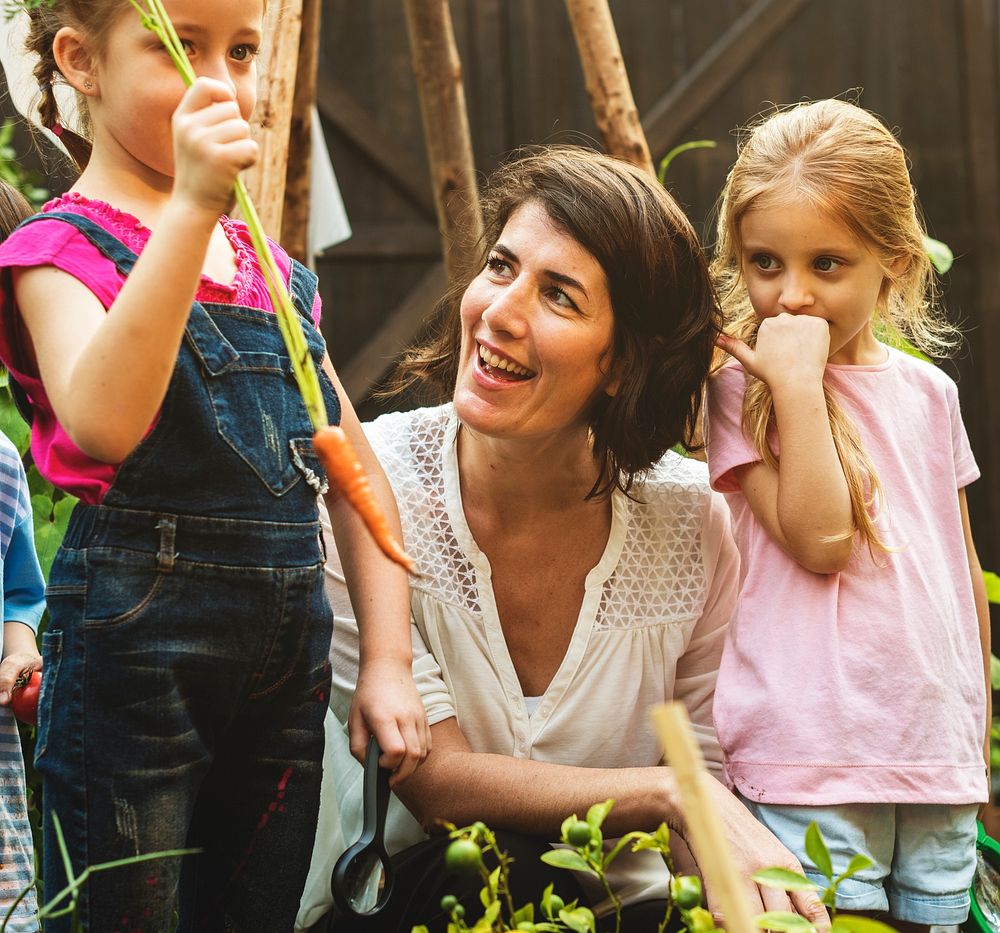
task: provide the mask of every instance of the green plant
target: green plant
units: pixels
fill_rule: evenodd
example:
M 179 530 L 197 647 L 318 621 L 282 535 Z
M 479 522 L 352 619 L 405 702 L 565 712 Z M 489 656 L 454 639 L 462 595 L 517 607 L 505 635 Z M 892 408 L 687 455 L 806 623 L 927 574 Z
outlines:
M 529 903 L 516 908 L 510 893 L 509 876 L 512 859 L 498 846 L 495 834 L 481 821 L 458 829 L 448 823 L 452 841 L 446 853 L 446 865 L 455 871 L 478 873 L 484 882 L 479 896 L 485 912 L 470 925 L 465 909 L 453 895 L 446 895 L 441 902 L 442 910 L 449 914 L 448 933 L 494 933 L 513 930 L 552 933 L 569 930 L 575 933 L 596 933 L 596 920 L 592 911 L 575 900 L 567 903 L 548 884 L 537 904 Z M 561 825 L 560 841 L 564 846 L 544 853 L 540 859 L 553 867 L 587 873 L 599 881 L 613 906 L 616 933 L 621 929 L 621 903 L 607 881 L 607 869 L 628 845 L 632 851 L 649 850 L 659 852 L 672 873 L 668 827 L 662 823 L 654 833 L 635 831 L 624 834 L 611 849 L 605 850 L 602 826 L 614 803 L 611 799 L 590 807 L 583 821 L 573 814 Z M 689 876 L 675 876 L 672 881 L 664 917 L 657 932 L 664 933 L 676 906 L 684 923 L 692 933 L 704 933 L 716 929 L 711 914 L 702 907 L 700 880 Z M 416 926 L 411 933 L 429 933 L 427 926 Z M 491 870 L 487 861 L 497 863 Z
M 863 916 L 839 914 L 836 908 L 836 892 L 842 882 L 874 864 L 867 855 L 856 854 L 842 872 L 835 874 L 829 850 L 815 820 L 807 828 L 805 836 L 805 851 L 827 882 L 825 887 L 812 881 L 801 874 L 782 868 L 765 869 L 754 874 L 752 879 L 760 884 L 788 891 L 822 890 L 821 902 L 830 909 L 832 920 L 832 933 L 893 933 L 893 928 L 880 921 Z M 815 933 L 815 928 L 806 918 L 790 912 L 770 911 L 756 917 L 757 927 L 785 933 Z
M 37 173 L 25 169 L 19 161 L 19 156 L 13 145 L 13 140 L 16 124 L 13 119 L 6 119 L 0 127 L 0 178 L 19 191 L 35 208 L 40 206 L 49 198 L 49 190 L 39 184 L 41 180 Z
M 111 861 L 87 867 L 77 876 L 73 871 L 58 816 L 53 813 L 52 817 L 54 830 L 67 877 L 67 885 L 38 910 L 38 920 L 52 919 L 71 915 L 73 932 L 82 931 L 78 914 L 79 891 L 93 874 L 133 864 L 159 859 L 200 853 L 202 849 L 181 849 L 156 852 Z M 0 933 L 5 933 L 15 910 L 31 889 L 33 883 L 25 887 L 0 919 Z

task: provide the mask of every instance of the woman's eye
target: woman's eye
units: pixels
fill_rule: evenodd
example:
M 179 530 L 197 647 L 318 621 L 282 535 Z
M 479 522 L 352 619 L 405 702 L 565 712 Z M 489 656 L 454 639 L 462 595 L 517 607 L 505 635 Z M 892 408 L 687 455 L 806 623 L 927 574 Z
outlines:
M 195 50 L 192 40 L 182 39 L 180 41 L 183 48 L 187 56 L 190 57 L 193 55 Z
M 502 275 L 509 273 L 510 269 L 510 264 L 504 259 L 497 255 L 491 255 L 487 260 L 486 265 L 489 270 L 495 274 Z
M 819 257 L 814 264 L 817 270 L 824 272 L 833 271 L 842 264 L 837 260 L 831 257 Z
M 259 49 L 255 46 L 248 44 L 242 44 L 232 48 L 231 55 L 234 60 L 241 62 L 246 62 L 251 60 L 257 56 Z
M 549 291 L 550 298 L 555 304 L 568 309 L 576 309 L 576 305 L 566 292 L 557 287 L 553 286 Z
M 771 271 L 777 267 L 775 259 L 770 255 L 760 253 L 751 257 L 751 261 L 756 267 L 762 271 Z

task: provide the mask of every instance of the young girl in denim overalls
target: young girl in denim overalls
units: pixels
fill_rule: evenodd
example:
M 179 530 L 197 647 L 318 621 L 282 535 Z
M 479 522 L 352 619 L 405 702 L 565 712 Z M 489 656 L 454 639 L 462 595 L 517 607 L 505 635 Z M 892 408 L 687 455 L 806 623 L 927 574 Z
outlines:
M 246 121 L 253 109 L 263 0 L 166 0 L 199 80 L 186 93 L 172 63 L 127 0 L 60 0 L 33 11 L 29 47 L 38 54 L 42 123 L 57 130 L 84 170 L 75 185 L 15 233 L 0 252 L 4 304 L 0 354 L 32 406 L 32 454 L 43 475 L 81 498 L 51 573 L 36 763 L 44 778 L 46 894 L 60 891 L 65 875 L 52 825 L 58 815 L 75 872 L 90 864 L 172 848 L 200 847 L 200 855 L 154 861 L 96 874 L 81 892 L 83 926 L 94 931 L 171 929 L 178 897 L 181 930 L 290 931 L 312 851 L 320 786 L 331 616 L 324 594 L 317 497 L 327 483 L 310 445 L 312 431 L 245 226 L 224 216 L 235 177 L 257 158 Z M 383 558 L 345 502 L 330 496 L 328 503 L 363 627 L 363 660 L 351 725 L 356 747 L 375 731 L 398 778 L 408 775 L 428 747 L 424 713 L 411 679 L 407 582 L 403 573 Z M 332 370 L 319 330 L 316 278 L 280 251 L 276 254 L 304 326 L 332 421 L 340 417 L 398 532 L 392 496 Z M 87 117 L 94 148 L 61 127 L 51 82 L 71 84 Z

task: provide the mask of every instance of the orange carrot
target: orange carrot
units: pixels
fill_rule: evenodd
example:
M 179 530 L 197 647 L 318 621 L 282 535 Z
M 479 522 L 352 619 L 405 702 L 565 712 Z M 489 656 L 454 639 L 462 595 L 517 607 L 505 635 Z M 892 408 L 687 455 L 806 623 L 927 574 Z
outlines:
M 390 530 L 384 515 L 379 506 L 368 478 L 347 435 L 340 426 L 327 425 L 315 433 L 313 439 L 314 448 L 331 481 L 361 517 L 376 543 L 386 556 L 412 573 L 414 569 L 414 562 L 405 552 Z

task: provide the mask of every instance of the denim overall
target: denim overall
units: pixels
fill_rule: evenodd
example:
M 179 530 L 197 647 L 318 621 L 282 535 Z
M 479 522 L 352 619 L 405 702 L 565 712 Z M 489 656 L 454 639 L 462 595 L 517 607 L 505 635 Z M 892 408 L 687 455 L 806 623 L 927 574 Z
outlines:
M 47 595 L 51 621 L 43 637 L 44 672 L 35 762 L 44 779 L 44 877 L 47 898 L 61 890 L 66 878 L 51 818 L 58 815 L 75 873 L 97 863 L 163 850 L 197 846 L 203 854 L 158 859 L 94 874 L 81 891 L 81 918 L 92 933 L 172 931 L 179 886 L 179 931 L 291 931 L 310 861 L 319 801 L 332 620 L 323 585 L 323 554 L 315 500 L 324 475 L 311 449 L 312 430 L 273 314 L 239 306 L 195 303 L 157 424 L 119 469 L 101 506 L 77 506 L 51 572 Z M 318 370 L 325 346 L 310 318 L 317 279 L 306 268 L 293 263 L 290 290 Z M 49 213 L 33 220 L 58 218 L 76 227 L 125 274 L 137 259 L 133 252 L 98 225 L 80 215 Z M 329 378 L 319 373 L 331 421 L 339 421 L 339 403 Z M 46 921 L 47 933 L 70 930 L 69 918 Z

